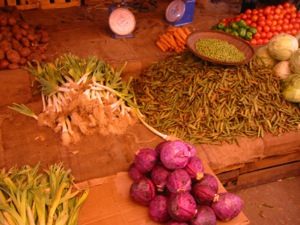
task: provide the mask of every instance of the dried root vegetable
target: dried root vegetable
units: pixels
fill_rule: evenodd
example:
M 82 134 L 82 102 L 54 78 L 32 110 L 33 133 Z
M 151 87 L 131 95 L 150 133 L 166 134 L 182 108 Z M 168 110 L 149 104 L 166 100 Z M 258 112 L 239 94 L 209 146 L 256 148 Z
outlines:
M 198 58 L 188 51 L 171 56 L 161 62 L 155 63 L 147 69 L 132 83 L 141 113 L 146 116 L 146 121 L 149 125 L 162 132 L 192 143 L 219 144 L 237 142 L 239 136 L 251 138 L 264 137 L 265 131 L 277 136 L 290 131 L 300 131 L 300 111 L 298 105 L 285 101 L 282 95 L 282 80 L 276 76 L 272 70 L 259 65 L 255 60 L 246 65 L 231 67 L 212 64 Z
M 159 36 L 159 38 L 156 42 L 156 44 L 163 52 L 170 51 L 180 52 L 186 49 L 186 40 L 187 36 L 191 33 L 189 29 L 186 27 L 172 27 L 165 33 Z
M 9 171 L 1 170 L 0 175 L 0 224 L 19 225 L 45 225 L 62 224 L 77 225 L 79 212 L 89 193 L 89 189 L 79 189 L 74 183 L 74 178 L 71 174 L 71 169 L 65 170 L 62 163 L 60 163 L 49 166 L 49 169 L 39 173 L 39 168 L 40 164 L 38 163 L 34 168 L 27 165 L 20 168 L 16 167 L 12 167 Z
M 57 132 L 61 132 L 63 144 L 66 146 L 71 143 L 75 143 L 80 140 L 82 135 L 86 135 L 94 133 L 99 133 L 103 135 L 124 133 L 129 126 L 135 124 L 138 118 L 142 119 L 142 115 L 139 112 L 134 102 L 134 96 L 132 91 L 129 86 L 131 79 L 127 82 L 123 82 L 121 78 L 122 71 L 126 64 L 121 68 L 115 69 L 105 62 L 94 57 L 84 59 L 71 55 L 65 55 L 57 59 L 52 63 L 32 65 L 30 63 L 27 70 L 34 75 L 36 81 L 40 84 L 43 104 L 43 110 L 38 116 L 23 104 L 14 104 L 11 108 L 19 112 L 32 117 L 36 119 L 40 125 L 45 125 L 50 127 Z

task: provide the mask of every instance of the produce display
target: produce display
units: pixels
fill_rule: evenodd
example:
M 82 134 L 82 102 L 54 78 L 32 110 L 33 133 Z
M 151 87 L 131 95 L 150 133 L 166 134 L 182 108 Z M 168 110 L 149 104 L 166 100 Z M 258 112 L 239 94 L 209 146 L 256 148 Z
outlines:
M 243 200 L 235 194 L 226 192 L 219 192 L 219 184 L 216 177 L 206 172 L 200 158 L 196 156 L 196 148 L 190 143 L 179 140 L 169 141 L 164 141 L 157 145 L 154 149 L 148 148 L 140 149 L 136 154 L 133 162 L 128 170 L 129 174 L 133 181 L 130 188 L 130 195 L 133 201 L 137 203 L 148 207 L 149 216 L 152 220 L 169 225 L 176 224 L 188 224 L 193 225 L 208 224 L 213 225 L 217 224 L 217 220 L 224 221 L 228 221 L 239 215 L 243 207 Z
M 258 59 L 254 59 L 247 64 L 233 67 L 218 65 L 200 59 L 188 51 L 173 55 L 160 62 L 154 63 L 131 83 L 141 112 L 145 117 L 145 121 L 151 126 L 161 132 L 195 144 L 218 144 L 238 142 L 239 136 L 251 138 L 264 137 L 265 133 L 270 133 L 276 136 L 287 132 L 299 130 L 300 113 L 299 105 L 285 100 L 283 96 L 283 86 L 281 78 L 275 75 L 273 70 L 261 64 Z
M 38 163 L 34 168 L 27 165 L 20 168 L 16 167 L 16 166 L 7 171 L 2 168 L 0 175 L 0 225 L 52 225 L 56 224 L 67 225 L 77 225 L 79 212 L 89 193 L 89 189 L 79 189 L 74 183 L 74 178 L 71 174 L 71 169 L 65 170 L 62 163 L 52 165 L 46 170 L 39 172 L 40 164 Z
M 294 35 L 300 32 L 300 13 L 295 6 L 291 4 L 288 1 L 283 4 L 265 6 L 264 8 L 252 9 L 247 9 L 244 13 L 236 15 L 232 18 L 226 18 L 222 19 L 219 23 L 213 26 L 212 29 L 222 30 L 245 39 L 249 41 L 253 45 L 260 45 L 267 44 L 269 40 L 278 34 L 283 33 Z
M 27 62 L 36 61 L 41 62 L 47 59 L 45 54 L 50 38 L 44 26 L 40 24 L 41 25 L 34 26 L 27 23 L 20 17 L 17 10 L 10 10 L 3 8 L 0 11 L 0 69 L 17 69 L 21 66 L 27 65 Z
M 299 40 L 294 36 L 289 34 L 283 33 L 284 34 L 279 34 L 272 38 L 267 45 L 262 47 L 258 49 L 256 53 L 256 57 L 259 63 L 273 70 L 275 75 L 276 75 L 283 80 L 283 88 L 282 93 L 285 100 L 295 103 L 300 103 L 300 55 Z
M 156 44 L 161 50 L 165 52 L 168 51 L 180 52 L 186 49 L 186 40 L 187 36 L 192 32 L 187 27 L 183 26 L 184 27 L 174 27 L 170 28 L 167 32 L 159 36 L 159 38 L 156 42 Z
M 82 58 L 72 55 L 65 55 L 58 58 L 52 63 L 43 63 L 36 66 L 30 63 L 26 68 L 34 77 L 39 86 L 41 93 L 43 105 L 43 111 L 37 115 L 24 104 L 14 104 L 10 108 L 37 120 L 40 125 L 51 127 L 56 132 L 60 132 L 62 137 L 62 143 L 67 146 L 80 140 L 82 135 L 97 133 L 104 135 L 111 134 L 120 134 L 124 133 L 127 127 L 135 123 L 137 118 L 136 104 L 132 101 L 134 96 L 132 90 L 129 86 L 131 79 L 127 82 L 122 81 L 121 74 L 126 63 L 120 68 L 115 69 L 104 61 L 94 57 L 86 58 Z
M 195 42 L 196 48 L 196 50 L 206 57 L 220 61 L 231 62 L 240 62 L 245 60 L 245 54 L 233 45 L 228 43 L 228 42 L 217 39 L 211 38 L 207 38 L 205 39 L 201 39 Z

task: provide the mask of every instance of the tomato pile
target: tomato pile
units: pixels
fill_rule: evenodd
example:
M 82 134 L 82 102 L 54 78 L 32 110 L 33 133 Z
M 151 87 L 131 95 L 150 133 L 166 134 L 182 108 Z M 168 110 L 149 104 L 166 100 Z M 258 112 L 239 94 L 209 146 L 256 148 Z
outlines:
M 244 20 L 248 26 L 255 27 L 257 31 L 249 42 L 253 45 L 260 45 L 267 44 L 271 38 L 275 36 L 280 33 L 286 33 L 290 34 L 295 35 L 300 32 L 300 13 L 295 6 L 289 3 L 290 2 L 286 2 L 278 5 L 270 5 L 263 8 L 257 9 L 248 9 L 243 13 L 236 16 L 232 18 L 226 18 L 219 21 L 226 26 L 230 24 L 231 22 L 235 22 L 240 20 Z

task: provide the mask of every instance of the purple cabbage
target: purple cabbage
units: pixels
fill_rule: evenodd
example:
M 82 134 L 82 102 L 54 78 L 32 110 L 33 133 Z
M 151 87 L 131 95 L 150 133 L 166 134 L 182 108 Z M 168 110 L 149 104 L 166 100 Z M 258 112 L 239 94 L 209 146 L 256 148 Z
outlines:
M 165 224 L 168 225 L 188 225 L 188 223 L 184 222 L 179 222 L 172 220 L 169 221 Z
M 155 221 L 160 223 L 164 223 L 168 221 L 170 218 L 167 208 L 167 197 L 166 197 L 162 195 L 156 195 L 152 201 L 150 202 L 149 209 L 149 215 L 151 219 Z
M 166 182 L 166 186 L 168 190 L 172 193 L 182 192 L 189 191 L 192 189 L 192 182 L 190 177 L 188 173 L 183 169 L 177 169 L 169 173 Z
M 187 146 L 189 151 L 190 157 L 196 156 L 197 151 L 194 145 L 188 142 L 185 142 L 186 146 Z
M 177 169 L 181 169 L 185 167 L 188 162 L 189 156 L 190 158 L 190 153 L 189 149 L 185 143 L 186 142 L 184 142 L 180 140 L 176 140 L 172 141 L 168 141 L 161 146 L 160 151 L 160 159 L 164 166 L 169 169 L 173 170 Z
M 166 182 L 167 178 L 170 173 L 170 171 L 165 168 L 162 164 L 157 164 L 153 169 L 151 172 L 151 178 L 156 187 L 157 191 L 162 192 L 165 190 Z
M 193 185 L 192 189 L 192 193 L 197 203 L 201 204 L 202 205 L 210 205 L 218 196 L 216 191 L 211 188 L 211 187 L 207 185 L 202 185 L 201 183 L 197 183 Z
M 184 168 L 188 173 L 192 179 L 194 179 L 199 180 L 203 178 L 204 168 L 203 164 L 199 157 L 195 156 L 191 157 L 190 157 L 187 164 Z
M 149 172 L 153 169 L 156 164 L 158 160 L 158 154 L 155 150 L 148 148 L 144 148 L 146 149 L 140 149 L 136 154 L 134 159 L 134 163 L 137 169 L 142 173 L 147 173 Z
M 138 203 L 145 206 L 149 205 L 152 199 L 156 196 L 156 192 L 155 187 L 151 179 L 144 177 L 134 182 L 133 182 L 130 188 L 130 195 L 133 200 Z
M 213 202 L 211 206 L 218 219 L 222 221 L 226 221 L 230 220 L 234 218 L 242 211 L 243 205 L 244 204 L 241 198 L 235 194 L 231 193 L 223 192 L 225 193 L 220 193 L 217 201 Z
M 193 196 L 188 192 L 181 192 L 179 193 L 173 194 L 169 197 L 167 207 L 169 214 L 173 220 L 180 222 L 185 222 L 189 221 L 195 216 L 197 212 L 197 208 L 195 200 Z
M 137 168 L 133 162 L 129 167 L 128 172 L 128 173 L 132 180 L 133 179 L 135 181 L 141 179 L 143 176 L 144 178 L 144 174 L 140 172 Z
M 197 208 L 197 213 L 195 217 L 190 221 L 190 225 L 215 225 L 217 224 L 217 220 L 216 216 L 214 212 L 210 206 L 203 206 L 199 205 Z
M 204 173 L 203 178 L 199 180 L 194 183 L 195 186 L 195 184 L 207 186 L 211 187 L 213 191 L 217 193 L 218 191 L 219 186 L 217 178 L 215 176 L 208 173 Z

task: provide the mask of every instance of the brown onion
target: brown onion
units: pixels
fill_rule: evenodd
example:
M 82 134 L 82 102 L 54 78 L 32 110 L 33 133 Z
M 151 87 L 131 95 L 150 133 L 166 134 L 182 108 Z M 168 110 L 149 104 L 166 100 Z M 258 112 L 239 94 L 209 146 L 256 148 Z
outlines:
M 243 202 L 241 198 L 235 194 L 226 192 L 224 193 L 220 193 L 217 201 L 213 202 L 211 206 L 218 219 L 222 221 L 227 221 L 232 219 L 238 215 L 242 210 L 243 206 Z
M 149 179 L 145 177 L 133 182 L 130 189 L 130 195 L 133 200 L 142 205 L 149 205 L 151 201 L 156 195 L 155 187 L 151 179 Z

